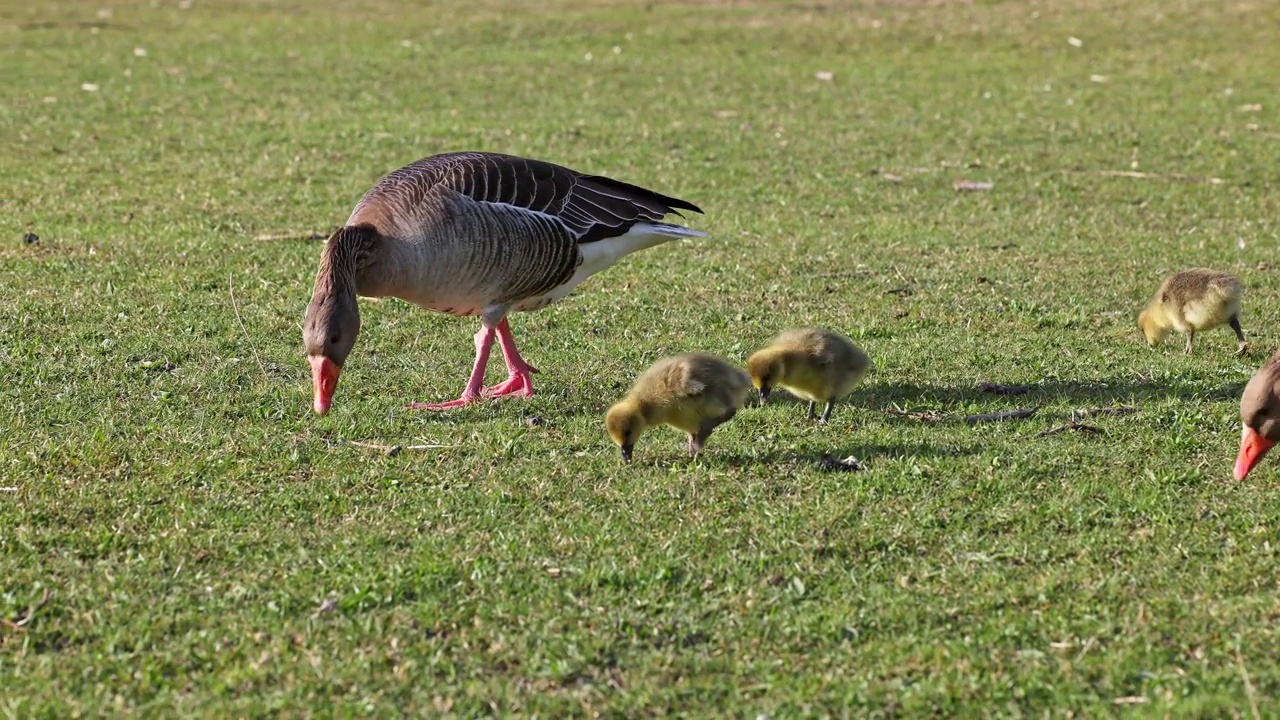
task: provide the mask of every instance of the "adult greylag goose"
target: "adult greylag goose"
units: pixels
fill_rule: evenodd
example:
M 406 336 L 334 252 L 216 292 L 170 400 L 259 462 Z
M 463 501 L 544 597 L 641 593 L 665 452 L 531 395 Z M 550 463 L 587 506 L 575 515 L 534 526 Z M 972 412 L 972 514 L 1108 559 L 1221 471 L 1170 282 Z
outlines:
M 580 283 L 631 253 L 678 238 L 703 237 L 705 233 L 660 221 L 669 213 L 702 211 L 691 203 L 610 178 L 583 174 L 551 163 L 495 153 L 461 152 L 428 157 L 386 175 L 362 198 L 343 227 L 334 232 L 323 248 L 312 297 L 304 318 L 303 341 L 312 371 L 315 413 L 323 414 L 329 410 L 340 374 L 361 328 L 356 296 L 396 297 L 428 309 L 460 316 L 480 315 L 481 329 L 474 335 L 476 355 L 471 375 L 459 399 L 440 403 L 411 403 L 410 408 L 440 410 L 467 405 L 483 397 L 533 394 L 530 374 L 538 372 L 519 354 L 506 316 L 511 312 L 538 310 L 566 296 Z M 494 387 L 482 387 L 494 338 L 499 341 L 510 376 Z
M 1242 434 L 1240 447 L 1234 470 L 1235 479 L 1243 479 L 1280 439 L 1280 352 L 1276 352 L 1248 382 L 1242 395 L 1241 404 Z

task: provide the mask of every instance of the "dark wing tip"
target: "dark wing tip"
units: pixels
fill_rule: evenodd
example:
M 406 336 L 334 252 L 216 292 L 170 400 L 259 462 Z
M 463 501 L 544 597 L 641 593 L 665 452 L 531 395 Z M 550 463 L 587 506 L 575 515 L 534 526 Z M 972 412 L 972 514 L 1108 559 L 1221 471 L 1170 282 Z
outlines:
M 682 217 L 684 216 L 678 211 L 682 210 L 691 211 L 700 214 L 704 214 L 704 211 L 698 206 L 690 202 L 674 197 L 659 194 L 658 196 L 667 204 L 670 212 Z
M 680 214 L 677 210 L 686 210 L 698 213 L 704 214 L 703 210 L 693 203 L 657 192 L 653 190 L 605 176 L 595 175 L 582 175 L 580 179 L 592 181 L 606 187 L 611 187 L 634 195 L 638 197 L 656 201 L 661 203 L 665 206 L 668 213 Z
M 668 196 L 661 196 L 675 214 L 680 215 L 679 210 L 687 210 L 701 214 L 705 214 L 701 208 L 690 202 L 681 199 Z

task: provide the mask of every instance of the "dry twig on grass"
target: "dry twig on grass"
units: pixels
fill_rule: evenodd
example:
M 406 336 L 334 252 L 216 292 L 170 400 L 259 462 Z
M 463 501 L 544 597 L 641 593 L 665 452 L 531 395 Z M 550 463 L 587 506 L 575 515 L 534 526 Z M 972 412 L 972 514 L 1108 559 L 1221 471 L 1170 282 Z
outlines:
M 1073 418 L 1078 417 L 1119 416 L 1135 413 L 1139 409 L 1129 406 L 1119 406 L 1117 407 L 1083 408 L 1072 412 Z
M 33 618 L 36 612 L 43 608 L 49 601 L 51 597 L 51 591 L 47 587 L 42 590 L 42 595 L 39 601 L 29 606 L 27 610 L 10 619 L 6 618 L 0 618 L 4 625 L 16 629 L 24 628 Z
M 1036 437 L 1043 437 L 1058 434 L 1070 430 L 1094 433 L 1105 434 L 1103 430 L 1093 425 L 1079 423 L 1073 420 L 1064 425 L 1049 429 L 1036 434 Z
M 228 286 L 230 299 L 235 313 L 236 318 L 249 344 L 254 357 L 265 379 L 270 383 L 270 378 L 261 360 L 254 343 L 242 319 L 238 305 L 235 297 L 231 273 L 228 274 Z
M 393 457 L 404 451 L 422 451 L 455 447 L 455 445 L 435 444 L 400 445 L 399 444 L 391 445 L 368 441 L 362 441 L 352 440 L 347 443 L 356 447 L 376 450 L 381 452 L 388 457 Z
M 1242 677 L 1247 699 L 1249 703 L 1252 717 L 1256 720 L 1261 718 L 1256 696 L 1256 691 L 1253 684 L 1250 679 L 1246 668 L 1244 658 L 1238 647 L 1236 647 L 1235 658 Z
M 901 409 L 894 406 L 888 406 L 882 411 L 887 414 L 905 417 L 926 422 L 935 422 L 942 419 L 941 414 L 925 411 L 910 411 Z
M 350 440 L 348 444 L 357 447 L 376 450 L 382 453 L 388 457 L 393 457 L 401 452 L 403 446 L 397 445 L 389 445 L 373 442 Z
M 1182 181 L 1215 185 L 1225 184 L 1225 179 L 1209 176 L 1197 176 L 1178 173 L 1151 173 L 1132 170 L 1100 170 L 1096 174 L 1106 177 L 1123 177 L 1139 179 L 1156 179 L 1174 181 Z M 1083 170 L 1066 170 L 1073 173 L 1088 172 Z
M 969 415 L 965 418 L 965 422 L 971 425 L 988 422 L 1009 420 L 1010 419 L 1025 419 L 1034 416 L 1040 407 L 1032 407 L 986 414 Z

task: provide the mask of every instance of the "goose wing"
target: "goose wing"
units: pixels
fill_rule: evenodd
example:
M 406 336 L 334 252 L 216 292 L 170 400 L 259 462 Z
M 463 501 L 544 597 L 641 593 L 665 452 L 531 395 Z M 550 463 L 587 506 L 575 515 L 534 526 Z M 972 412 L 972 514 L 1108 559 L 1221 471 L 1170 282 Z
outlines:
M 382 179 L 361 202 L 362 206 L 374 197 L 395 201 L 404 209 L 421 203 L 428 194 L 447 189 L 478 203 L 498 204 L 521 210 L 544 221 L 548 216 L 558 220 L 578 244 L 589 243 L 625 234 L 638 223 L 659 223 L 665 215 L 685 210 L 701 213 L 699 208 L 691 203 L 606 177 L 586 175 L 552 163 L 496 153 L 478 152 L 461 152 L 431 156 L 393 172 Z

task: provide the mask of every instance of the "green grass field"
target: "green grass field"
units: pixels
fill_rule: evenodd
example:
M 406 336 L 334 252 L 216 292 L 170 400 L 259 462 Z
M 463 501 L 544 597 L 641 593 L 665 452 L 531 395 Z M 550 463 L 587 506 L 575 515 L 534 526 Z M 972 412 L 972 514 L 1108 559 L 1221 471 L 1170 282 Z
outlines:
M 1241 387 L 1280 339 L 1278 4 L 1245 0 L 1001 2 L 453 1 L 414 8 L 398 2 L 2 2 L 0 135 L 0 716 L 526 715 L 857 716 L 1268 716 L 1280 698 L 1280 501 L 1274 460 L 1240 483 L 1232 480 Z M 330 231 L 380 175 L 426 155 L 463 148 L 523 154 L 652 187 L 703 206 L 691 224 L 713 236 L 635 254 L 551 309 L 512 317 L 525 356 L 540 369 L 535 396 L 430 415 L 404 405 L 457 397 L 470 367 L 477 324 L 394 302 L 362 303 L 364 326 L 329 416 L 314 416 L 300 332 L 321 242 L 259 237 Z M 627 467 L 602 429 L 603 413 L 650 361 L 684 350 L 709 350 L 740 362 L 781 328 L 820 323 L 849 334 L 873 356 L 878 370 L 824 428 L 808 423 L 794 400 L 742 411 L 692 463 L 676 431 L 647 433 Z M 1203 334 L 1188 358 L 1178 337 L 1153 352 L 1142 343 L 1133 318 L 1165 274 L 1199 264 L 1235 272 L 1247 283 L 1243 322 L 1255 350 L 1241 359 L 1228 329 Z M 1082 409 L 1123 405 L 1137 413 L 1088 419 L 1102 431 L 1042 435 Z M 1028 420 L 968 426 L 964 415 L 1040 406 Z M 860 458 L 864 472 L 824 472 L 822 456 Z M 981 382 L 1033 385 L 1022 397 L 981 392 Z M 355 443 L 434 446 L 390 456 Z M 994 183 L 987 192 L 956 192 L 957 179 Z M 934 413 L 935 422 L 885 411 Z

